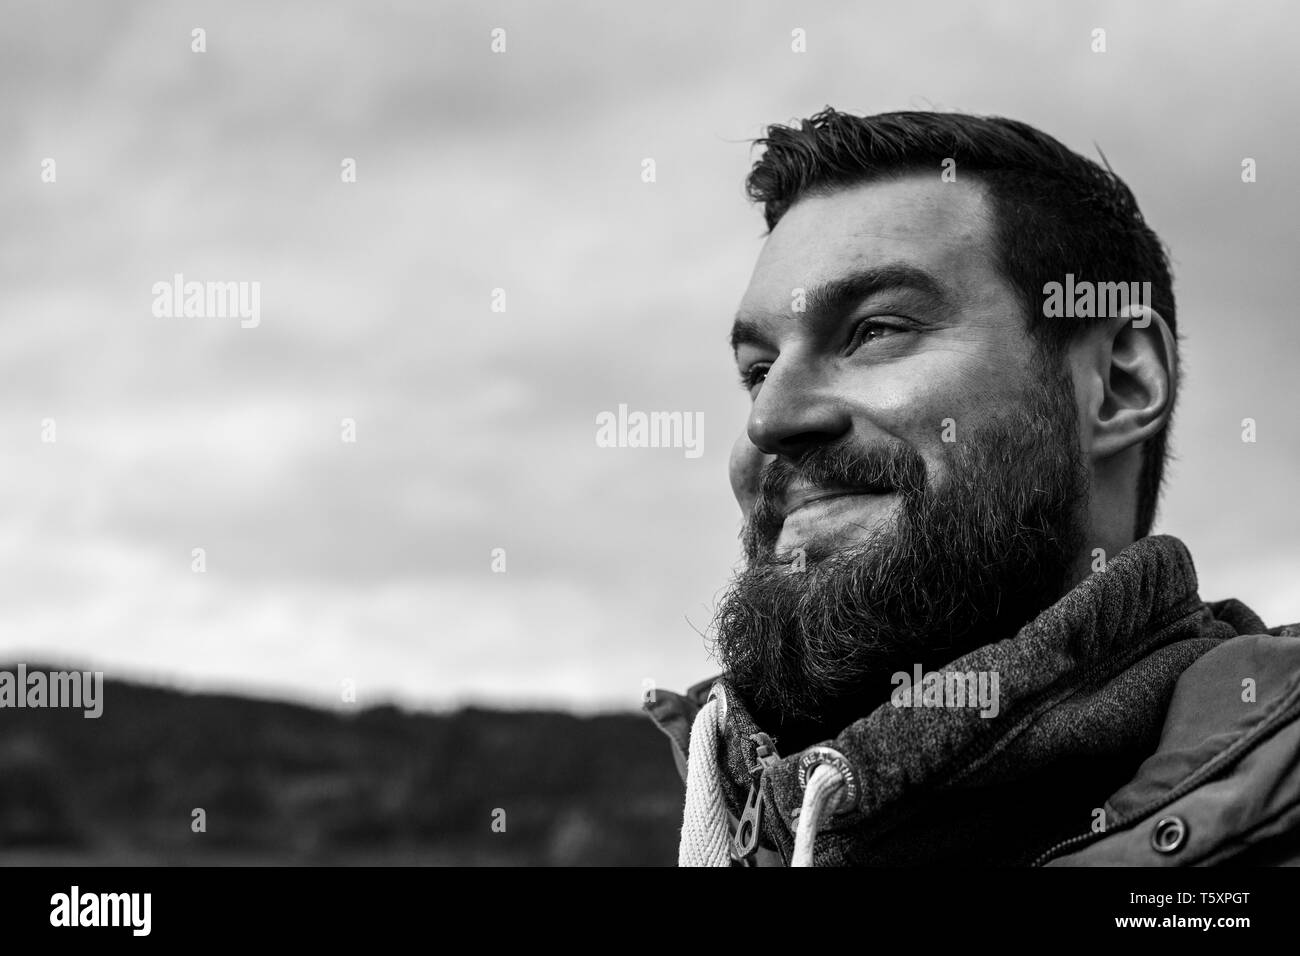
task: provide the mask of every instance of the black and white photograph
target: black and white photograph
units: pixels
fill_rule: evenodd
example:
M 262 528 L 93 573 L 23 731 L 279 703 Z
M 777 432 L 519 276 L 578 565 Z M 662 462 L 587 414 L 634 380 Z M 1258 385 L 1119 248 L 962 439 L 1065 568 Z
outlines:
M 926 911 L 964 906 L 957 884 L 1016 895 L 1029 919 L 1117 938 L 1163 929 L 1207 934 L 1221 946 L 1285 924 L 1300 854 L 1300 332 L 1293 299 L 1300 237 L 1298 7 L 1262 2 L 591 2 L 10 0 L 0 20 L 0 489 L 0 877 L 29 895 L 0 904 L 7 924 L 77 940 L 196 939 L 203 903 L 179 901 L 177 887 L 278 887 L 309 900 L 314 879 L 341 895 L 434 886 L 454 906 L 454 869 L 870 868 L 885 893 L 927 886 Z M 598 910 L 599 881 L 561 882 L 548 891 Z

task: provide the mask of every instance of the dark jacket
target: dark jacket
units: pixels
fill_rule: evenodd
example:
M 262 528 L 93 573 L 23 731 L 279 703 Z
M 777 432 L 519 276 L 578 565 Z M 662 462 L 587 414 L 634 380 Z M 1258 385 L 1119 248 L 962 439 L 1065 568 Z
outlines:
M 824 743 L 847 759 L 859 783 L 856 804 L 824 825 L 815 842 L 816 865 L 1095 865 L 1300 864 L 1300 625 L 1269 629 L 1248 607 L 1233 599 L 1206 604 L 1198 597 L 1195 570 L 1185 546 L 1172 536 L 1152 536 L 1135 542 L 1009 639 L 980 648 L 944 667 L 945 672 L 997 674 L 1000 700 L 996 716 L 986 717 L 976 707 L 902 706 L 887 702 Z M 799 752 L 758 760 L 758 728 L 724 677 L 696 684 L 683 695 L 660 691 L 644 707 L 670 739 L 679 770 L 685 775 L 691 722 L 714 686 L 725 697 L 726 719 L 719 745 L 722 787 L 734 828 L 747 802 L 761 796 L 759 849 L 742 862 L 750 865 L 787 864 L 793 848 L 794 818 L 803 794 L 798 778 Z

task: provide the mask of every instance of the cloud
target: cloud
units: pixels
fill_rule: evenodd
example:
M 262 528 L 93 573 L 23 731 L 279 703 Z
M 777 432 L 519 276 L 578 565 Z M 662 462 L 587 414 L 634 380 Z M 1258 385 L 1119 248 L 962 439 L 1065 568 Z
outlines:
M 374 695 L 435 704 L 471 697 L 595 706 L 631 700 L 645 678 L 676 687 L 713 672 L 698 633 L 737 555 L 737 514 L 726 485 L 727 452 L 747 413 L 723 340 L 761 241 L 762 217 L 743 197 L 751 136 L 829 104 L 856 111 L 934 105 L 1023 117 L 1087 153 L 1099 142 L 1175 253 L 1187 376 L 1174 441 L 1180 455 L 1161 526 L 1193 543 L 1207 595 L 1239 587 L 1282 618 L 1300 619 L 1287 577 L 1297 562 L 1295 510 L 1278 509 L 1300 449 L 1291 364 L 1299 334 L 1289 317 L 1290 232 L 1300 210 L 1283 170 L 1298 133 L 1266 111 L 1239 108 L 1260 90 L 1285 103 L 1296 93 L 1283 8 L 1262 8 L 1247 19 L 1111 5 L 1049 18 L 1033 4 L 818 11 L 752 3 L 744 14 L 674 2 L 643 10 L 596 4 L 339 7 L 141 3 L 113 9 L 43 3 L 15 6 L 0 51 L 6 129 L 0 197 L 10 214 L 0 229 L 0 437 L 11 461 L 0 519 L 0 570 L 11 587 L 0 620 L 0 649 L 91 656 L 108 667 L 328 700 L 342 675 L 355 677 Z M 151 285 L 174 275 L 262 283 L 263 324 L 152 317 Z M 618 406 L 705 414 L 705 454 L 595 447 L 595 415 Z M 1241 155 L 1260 159 L 1261 182 L 1246 188 L 1237 175 Z M 1109 53 L 1088 52 L 1089 30 L 1107 26 Z M 1243 416 L 1260 419 L 1258 444 L 1238 440 Z M 508 54 L 488 52 L 492 27 L 508 29 Z M 792 27 L 808 29 L 809 54 L 789 52 Z M 39 182 L 41 158 L 58 160 L 58 184 Z M 208 30 L 208 53 L 190 53 L 190 29 Z M 506 547 L 510 571 L 493 576 L 488 555 Z M 342 158 L 357 159 L 358 183 L 339 182 Z M 191 548 L 208 550 L 207 574 L 190 571 Z M 58 443 L 39 441 L 44 419 L 57 421 Z M 357 442 L 340 441 L 341 419 L 357 421 Z M 640 181 L 643 158 L 656 159 L 657 182 Z M 490 309 L 496 288 L 506 290 L 507 312 Z

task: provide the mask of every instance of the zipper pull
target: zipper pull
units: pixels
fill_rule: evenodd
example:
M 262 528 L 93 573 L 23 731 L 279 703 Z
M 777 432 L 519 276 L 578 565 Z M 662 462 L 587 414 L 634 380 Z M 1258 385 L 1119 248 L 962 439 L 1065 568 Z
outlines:
M 779 762 L 779 757 L 774 742 L 766 733 L 758 732 L 749 736 L 756 744 L 756 753 L 759 763 L 757 769 L 765 770 Z
M 757 745 L 758 764 L 751 768 L 751 783 L 733 842 L 734 853 L 741 862 L 747 862 L 758 848 L 761 829 L 764 800 L 762 788 L 762 779 L 767 769 L 777 763 L 779 758 L 772 740 L 767 734 L 760 732 L 749 736 Z

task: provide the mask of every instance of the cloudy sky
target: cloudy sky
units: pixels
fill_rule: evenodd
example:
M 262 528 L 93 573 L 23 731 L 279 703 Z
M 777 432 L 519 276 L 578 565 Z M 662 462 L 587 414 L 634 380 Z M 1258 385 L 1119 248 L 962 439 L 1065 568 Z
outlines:
M 1300 191 L 1287 163 L 1300 153 L 1294 14 L 1282 3 L 1225 4 L 789 3 L 59 3 L 9 3 L 0 38 L 0 362 L 0 658 L 68 661 L 123 676 L 331 703 L 351 679 L 362 702 L 635 707 L 646 679 L 675 689 L 715 672 L 700 634 L 738 556 L 739 514 L 726 483 L 727 451 L 747 412 L 724 339 L 762 240 L 762 216 L 742 195 L 754 136 L 830 105 L 856 113 L 929 107 L 1012 116 L 1037 125 L 1090 156 L 1098 143 L 1173 251 L 1185 364 L 1169 489 L 1159 527 L 1192 547 L 1206 599 L 1240 596 L 1273 624 L 1300 620 L 1300 514 L 1293 504 L 1300 453 L 1300 333 L 1292 298 Z M 703 451 L 597 448 L 595 416 L 618 407 L 703 413 Z M 188 279 L 260 282 L 260 325 L 242 329 L 239 317 L 156 317 L 152 287 L 179 272 Z M 1242 158 L 1257 160 L 1258 182 L 1241 182 Z M 1241 442 L 1242 418 L 1257 420 L 1258 442 Z M 791 52 L 794 29 L 806 30 L 807 53 Z M 344 158 L 356 160 L 356 183 L 341 182 Z M 1090 51 L 1096 27 L 1106 29 L 1106 53 Z M 206 30 L 206 53 L 192 52 L 194 28 Z M 505 30 L 506 52 L 491 52 L 493 29 Z M 343 419 L 356 421 L 356 442 L 341 441 Z M 492 572 L 494 548 L 505 549 L 506 573 Z M 643 159 L 655 160 L 656 182 L 642 181 Z M 493 311 L 493 289 L 506 290 L 506 311 Z

